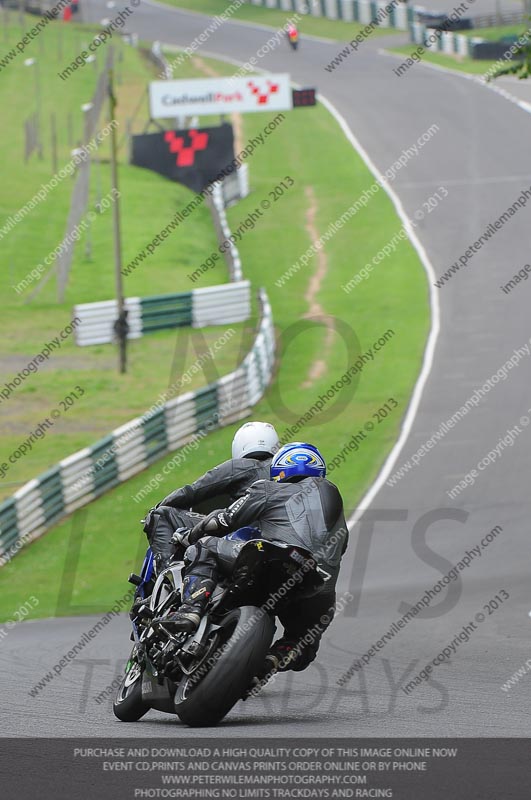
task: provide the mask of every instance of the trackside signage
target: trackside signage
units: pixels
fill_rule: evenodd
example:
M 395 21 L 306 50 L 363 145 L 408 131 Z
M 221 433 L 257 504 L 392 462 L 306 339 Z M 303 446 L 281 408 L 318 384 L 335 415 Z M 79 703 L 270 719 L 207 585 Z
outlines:
M 151 118 L 170 118 L 180 115 L 228 114 L 234 112 L 250 112 L 287 110 L 292 108 L 292 94 L 288 74 L 270 74 L 262 76 L 249 76 L 241 78 L 224 78 L 156 81 L 149 84 Z

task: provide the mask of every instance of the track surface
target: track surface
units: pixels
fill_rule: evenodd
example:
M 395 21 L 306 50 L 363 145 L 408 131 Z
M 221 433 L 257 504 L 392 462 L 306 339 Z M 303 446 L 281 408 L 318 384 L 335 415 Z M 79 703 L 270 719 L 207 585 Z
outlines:
M 282 676 L 259 699 L 239 705 L 218 730 L 187 731 L 172 718 L 152 712 L 140 723 L 129 726 L 114 721 L 108 703 L 96 704 L 93 697 L 111 681 L 128 650 L 128 623 L 123 617 L 111 623 L 35 700 L 27 692 L 98 618 L 44 620 L 14 627 L 0 649 L 3 735 L 186 736 L 320 735 L 351 736 L 506 736 L 529 735 L 529 675 L 507 693 L 499 687 L 531 656 L 529 567 L 531 556 L 529 478 L 531 432 L 527 430 L 453 502 L 446 494 L 530 408 L 531 357 L 526 357 L 417 466 L 394 487 L 384 485 L 371 503 L 371 510 L 401 509 L 404 520 L 377 524 L 368 549 L 365 575 L 360 568 L 367 537 L 356 524 L 342 571 L 339 593 L 362 589 L 356 616 L 338 617 L 326 638 L 317 663 L 302 674 Z M 410 217 L 442 185 L 450 195 L 416 230 L 439 277 L 531 183 L 531 116 L 505 98 L 463 77 L 416 66 L 400 79 L 392 75 L 393 60 L 378 52 L 382 40 L 367 43 L 332 75 L 322 69 L 338 51 L 339 45 L 307 40 L 296 55 L 281 49 L 261 62 L 266 70 L 290 71 L 295 82 L 316 86 L 335 105 L 379 169 L 384 170 L 435 122 L 441 130 L 397 176 L 393 186 Z M 529 283 L 522 282 L 507 296 L 498 288 L 529 260 L 528 208 L 515 215 L 477 255 L 438 292 L 442 323 L 430 372 L 410 434 L 396 464 L 397 468 L 519 348 L 529 341 Z M 496 524 L 505 530 L 463 574 L 460 596 L 439 594 L 434 603 L 442 603 L 435 619 L 414 619 L 341 690 L 335 681 L 402 613 L 400 602 L 414 602 Z M 204 18 L 145 3 L 136 11 L 134 28 L 145 38 L 186 45 L 208 24 Z M 433 683 L 423 684 L 406 697 L 401 688 L 504 588 L 511 596 L 446 663 L 436 668 Z M 249 25 L 225 24 L 208 42 L 207 51 L 243 61 L 255 53 L 271 33 Z M 433 551 L 418 555 L 422 537 L 411 528 L 425 512 L 461 508 L 469 515 L 465 524 L 445 518 L 427 529 L 427 546 L 447 561 L 435 565 Z M 104 15 L 104 5 L 92 4 L 96 17 Z

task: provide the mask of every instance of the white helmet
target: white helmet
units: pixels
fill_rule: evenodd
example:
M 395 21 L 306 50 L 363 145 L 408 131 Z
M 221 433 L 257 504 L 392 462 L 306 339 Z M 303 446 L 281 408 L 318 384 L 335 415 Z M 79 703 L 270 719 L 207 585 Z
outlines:
M 271 424 L 257 421 L 253 421 L 245 424 L 239 428 L 234 437 L 232 444 L 232 459 L 242 458 L 257 453 L 261 453 L 272 455 L 279 445 L 279 440 L 278 435 L 275 429 Z

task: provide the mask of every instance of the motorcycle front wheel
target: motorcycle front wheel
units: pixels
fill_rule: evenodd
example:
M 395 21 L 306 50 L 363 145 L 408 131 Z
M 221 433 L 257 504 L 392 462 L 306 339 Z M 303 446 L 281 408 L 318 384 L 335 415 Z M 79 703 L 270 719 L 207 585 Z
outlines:
M 124 722 L 133 722 L 137 721 L 147 713 L 149 707 L 142 699 L 142 669 L 139 664 L 135 661 L 125 675 L 118 689 L 113 705 L 113 711 L 116 717 Z

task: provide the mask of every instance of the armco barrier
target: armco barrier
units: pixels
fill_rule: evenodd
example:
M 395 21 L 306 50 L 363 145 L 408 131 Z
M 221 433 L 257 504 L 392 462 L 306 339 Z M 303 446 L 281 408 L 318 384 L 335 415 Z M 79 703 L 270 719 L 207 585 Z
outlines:
M 457 55 L 467 57 L 472 57 L 474 46 L 478 43 L 486 41 L 480 38 L 467 36 L 449 31 L 438 31 L 419 22 L 414 22 L 410 28 L 411 41 L 424 46 L 428 50 L 449 55 Z M 432 36 L 435 41 L 430 41 Z
M 38 537 L 59 520 L 141 471 L 163 455 L 179 448 L 207 432 L 244 418 L 262 396 L 271 379 L 274 365 L 275 339 L 271 309 L 265 290 L 260 290 L 261 317 L 253 347 L 237 369 L 206 387 L 157 404 L 141 417 L 133 420 L 115 430 L 95 444 L 68 457 L 39 477 L 28 482 L 11 497 L 0 504 L 0 564 L 8 560 L 21 540 L 26 543 Z
M 225 243 L 230 238 L 231 232 L 228 223 L 225 208 L 225 200 L 221 184 L 217 183 L 211 196 L 207 201 L 210 207 L 219 244 Z M 224 248 L 224 254 L 228 267 L 230 280 L 234 282 L 238 282 L 242 280 L 243 275 L 241 261 L 238 249 L 234 243 L 229 242 L 229 246 Z
M 248 196 L 249 192 L 249 173 L 248 164 L 241 164 L 235 171 L 224 177 L 220 184 L 225 208 Z
M 247 320 L 251 313 L 251 289 L 249 280 L 239 280 L 238 282 L 196 289 L 189 292 L 139 298 L 127 298 L 124 304 L 128 314 L 128 339 L 137 339 L 151 332 L 185 326 L 200 327 L 241 322 Z M 114 325 L 117 318 L 117 304 L 115 300 L 83 304 L 74 306 L 73 315 L 81 320 L 75 331 L 76 344 L 83 346 L 113 342 L 114 338 Z
M 304 15 L 308 15 L 349 22 L 357 22 L 364 25 L 369 23 L 376 18 L 380 10 L 384 10 L 390 5 L 390 0 L 246 0 L 251 4 L 268 8 L 294 12 Z M 405 2 L 398 2 L 383 17 L 379 27 L 407 30 L 416 17 L 416 7 L 411 7 Z
M 449 55 L 455 55 L 480 60 L 490 60 L 507 59 L 507 53 L 511 46 L 509 42 L 487 40 L 479 36 L 472 37 L 450 31 L 439 31 L 421 21 L 415 21 L 410 27 L 411 42 L 422 45 L 428 50 Z M 512 55 L 515 59 L 519 57 Z

